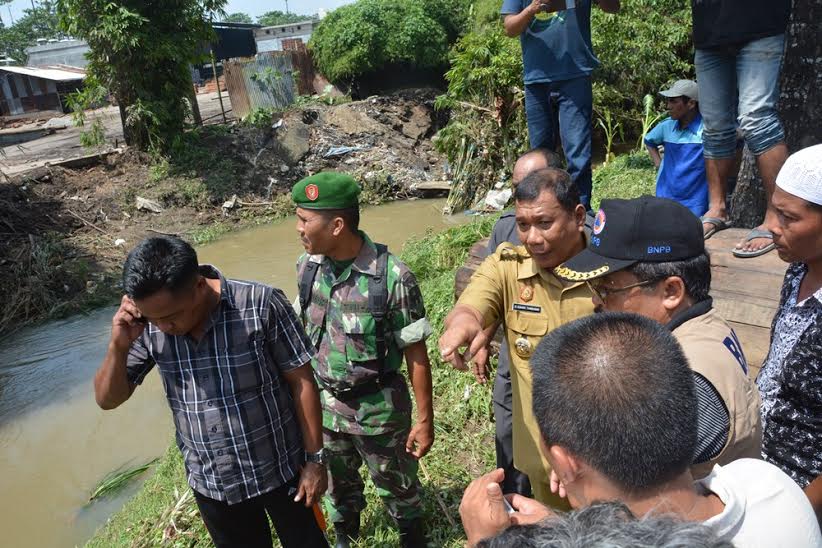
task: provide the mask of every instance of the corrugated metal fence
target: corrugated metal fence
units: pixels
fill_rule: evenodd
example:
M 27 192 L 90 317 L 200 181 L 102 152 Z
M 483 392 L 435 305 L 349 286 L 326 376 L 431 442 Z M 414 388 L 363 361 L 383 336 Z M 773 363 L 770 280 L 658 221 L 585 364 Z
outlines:
M 304 51 L 279 51 L 259 54 L 253 58 L 228 60 L 224 64 L 224 77 L 234 113 L 238 118 L 243 118 L 256 109 L 265 108 L 282 109 L 294 102 L 296 95 L 313 93 L 313 89 L 309 89 L 314 76 L 313 64 L 308 53 Z

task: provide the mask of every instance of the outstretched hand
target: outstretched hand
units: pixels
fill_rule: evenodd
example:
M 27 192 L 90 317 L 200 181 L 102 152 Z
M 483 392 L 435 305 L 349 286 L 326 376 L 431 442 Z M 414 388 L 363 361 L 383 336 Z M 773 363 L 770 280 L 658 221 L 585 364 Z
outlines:
M 487 344 L 489 340 L 478 321 L 459 321 L 450 326 L 443 334 L 439 341 L 439 347 L 442 360 L 449 363 L 456 369 L 463 371 L 468 371 L 468 364 L 472 359 L 486 367 L 488 356 Z M 465 350 L 460 351 L 461 347 Z

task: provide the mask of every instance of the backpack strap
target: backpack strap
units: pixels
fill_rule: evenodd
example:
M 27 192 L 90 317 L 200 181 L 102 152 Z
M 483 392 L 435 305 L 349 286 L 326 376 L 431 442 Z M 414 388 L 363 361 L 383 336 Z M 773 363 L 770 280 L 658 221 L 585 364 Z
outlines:
M 385 323 L 387 314 L 388 298 L 387 267 L 389 253 L 387 247 L 383 244 L 376 243 L 377 255 L 376 274 L 368 279 L 368 308 L 375 321 L 377 359 L 380 377 L 382 377 L 387 356 L 386 337 L 386 328 Z
M 306 313 L 311 300 L 313 284 L 315 277 L 321 263 L 311 261 L 309 257 L 300 277 L 298 283 L 300 312 L 301 318 L 304 322 L 306 317 Z

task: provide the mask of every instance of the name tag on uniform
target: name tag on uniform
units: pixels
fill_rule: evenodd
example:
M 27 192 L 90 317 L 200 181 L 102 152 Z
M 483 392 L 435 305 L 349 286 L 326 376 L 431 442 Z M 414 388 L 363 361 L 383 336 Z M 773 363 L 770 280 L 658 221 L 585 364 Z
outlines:
M 533 313 L 541 313 L 541 307 L 539 306 L 527 304 L 517 303 L 513 303 L 513 310 L 516 311 L 526 312 Z

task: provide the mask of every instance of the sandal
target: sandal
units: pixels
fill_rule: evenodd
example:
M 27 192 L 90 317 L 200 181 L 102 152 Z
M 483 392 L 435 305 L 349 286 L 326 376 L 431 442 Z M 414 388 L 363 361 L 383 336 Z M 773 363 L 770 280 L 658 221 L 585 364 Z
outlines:
M 724 230 L 730 227 L 730 223 L 726 220 L 721 219 L 716 217 L 711 217 L 702 216 L 700 219 L 704 225 L 706 223 L 713 226 L 704 233 L 704 239 L 707 240 L 717 232 Z
M 750 251 L 734 248 L 731 253 L 738 258 L 751 258 L 763 255 L 769 252 L 775 248 L 775 244 L 772 242 L 761 249 Z M 760 238 L 773 240 L 773 235 L 770 231 L 757 228 L 754 228 L 747 234 L 743 242 L 746 243 L 754 239 Z

